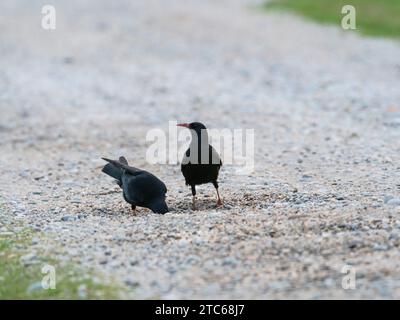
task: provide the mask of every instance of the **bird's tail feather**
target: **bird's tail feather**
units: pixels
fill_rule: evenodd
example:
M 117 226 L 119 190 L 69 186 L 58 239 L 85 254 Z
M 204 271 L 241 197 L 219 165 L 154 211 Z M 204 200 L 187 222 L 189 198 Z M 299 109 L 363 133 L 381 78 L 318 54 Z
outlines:
M 112 177 L 118 180 L 119 181 L 121 181 L 122 177 L 122 170 L 119 168 L 110 163 L 103 167 L 102 172 L 103 172 Z
M 136 174 L 140 172 L 142 172 L 143 171 L 139 169 L 134 167 L 129 166 L 127 161 L 124 157 L 120 157 L 119 160 L 114 160 L 106 158 L 103 157 L 102 159 L 108 162 L 112 165 L 118 169 L 122 170 L 126 170 L 125 171 L 135 175 Z

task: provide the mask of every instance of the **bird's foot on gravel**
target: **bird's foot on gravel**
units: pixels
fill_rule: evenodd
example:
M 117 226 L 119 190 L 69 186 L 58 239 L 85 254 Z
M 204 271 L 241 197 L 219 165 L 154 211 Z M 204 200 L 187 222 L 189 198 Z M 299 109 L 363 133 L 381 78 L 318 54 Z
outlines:
M 133 212 L 136 213 L 136 206 L 134 205 L 131 206 Z
M 192 210 L 195 211 L 196 211 L 196 207 L 195 198 L 193 195 L 192 202 Z
M 223 205 L 223 203 L 222 203 L 218 188 L 216 188 L 217 196 L 217 207 L 219 207 Z

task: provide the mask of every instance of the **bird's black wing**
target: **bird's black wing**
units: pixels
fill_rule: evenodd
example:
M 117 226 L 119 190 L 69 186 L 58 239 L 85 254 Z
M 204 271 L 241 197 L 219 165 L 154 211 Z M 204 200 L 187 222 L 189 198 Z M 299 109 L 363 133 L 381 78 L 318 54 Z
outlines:
M 129 173 L 124 173 L 123 178 L 123 189 L 125 197 L 130 201 L 128 202 L 134 203 L 138 205 L 147 207 L 153 200 L 164 196 L 167 191 L 165 184 L 154 175 L 146 171 L 142 171 L 142 172 L 136 175 L 132 175 Z
M 140 176 L 140 174 L 136 175 L 132 175 L 128 173 L 124 173 L 123 177 L 122 178 L 123 184 L 122 182 L 122 187 L 125 200 L 130 203 L 135 205 L 139 205 L 143 203 L 145 199 L 145 196 L 140 187 L 140 183 L 141 182 L 136 179 Z

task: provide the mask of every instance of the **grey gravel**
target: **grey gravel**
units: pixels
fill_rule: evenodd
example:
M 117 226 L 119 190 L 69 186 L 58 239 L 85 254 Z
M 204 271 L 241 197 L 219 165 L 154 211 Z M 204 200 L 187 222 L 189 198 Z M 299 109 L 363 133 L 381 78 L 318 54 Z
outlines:
M 40 29 L 40 1 L 6 1 L 0 3 L 1 20 L 0 99 L 0 192 L 1 198 L 0 225 L 7 234 L 27 225 L 42 234 L 34 249 L 62 262 L 76 264 L 84 270 L 94 270 L 108 281 L 126 287 L 120 295 L 124 298 L 222 299 L 283 298 L 325 299 L 330 298 L 400 298 L 399 230 L 400 226 L 399 186 L 400 114 L 400 45 L 395 41 L 366 38 L 335 28 L 310 23 L 289 14 L 263 13 L 252 7 L 257 1 L 234 0 L 172 1 L 120 1 L 116 4 L 103 0 L 55 2 L 58 20 L 57 30 L 50 32 Z M 190 190 L 185 186 L 178 165 L 151 165 L 146 162 L 146 133 L 153 128 L 168 129 L 168 120 L 185 121 L 200 120 L 212 128 L 254 128 L 256 136 L 255 162 L 256 173 L 236 176 L 234 167 L 224 166 L 221 171 L 220 188 L 225 205 L 217 210 L 212 185 L 199 187 L 198 211 L 191 210 Z M 169 215 L 160 216 L 140 208 L 134 214 L 123 200 L 117 186 L 100 172 L 101 156 L 116 157 L 123 154 L 136 166 L 148 169 L 164 180 L 168 188 Z M 357 290 L 343 290 L 342 269 L 347 263 L 356 268 Z M 29 248 L 32 255 L 21 260 L 27 264 L 38 262 L 36 254 Z
M 40 263 L 40 262 L 36 253 L 28 253 L 22 256 L 21 255 L 20 261 L 23 266 L 27 267 L 31 265 L 34 265 Z
M 62 217 L 61 220 L 62 221 L 72 221 L 76 220 L 76 217 L 70 215 L 66 215 Z
M 390 199 L 387 203 L 388 205 L 395 206 L 400 206 L 400 198 L 396 198 L 394 199 Z

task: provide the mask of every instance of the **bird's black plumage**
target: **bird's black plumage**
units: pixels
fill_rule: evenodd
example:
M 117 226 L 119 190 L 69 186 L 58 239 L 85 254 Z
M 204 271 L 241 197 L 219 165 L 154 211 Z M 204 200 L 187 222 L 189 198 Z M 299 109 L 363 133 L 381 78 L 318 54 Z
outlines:
M 112 160 L 105 158 L 101 158 L 109 163 L 103 167 L 102 172 L 116 179 L 118 184 L 123 189 L 123 196 L 126 201 L 131 204 L 133 209 L 137 206 L 143 207 L 151 209 L 155 213 L 163 214 L 169 211 L 165 200 L 167 189 L 164 183 L 154 175 L 144 170 L 129 166 L 127 161 L 124 157 L 120 157 L 119 160 Z
M 181 166 L 181 172 L 185 178 L 186 184 L 191 186 L 193 198 L 193 206 L 195 206 L 196 185 L 208 183 L 212 183 L 216 189 L 218 198 L 217 206 L 222 204 L 218 190 L 218 183 L 217 181 L 222 162 L 217 152 L 209 143 L 207 129 L 202 123 L 196 122 L 188 124 L 179 124 L 178 126 L 189 128 L 191 130 L 192 138 L 191 143 L 183 158 Z

